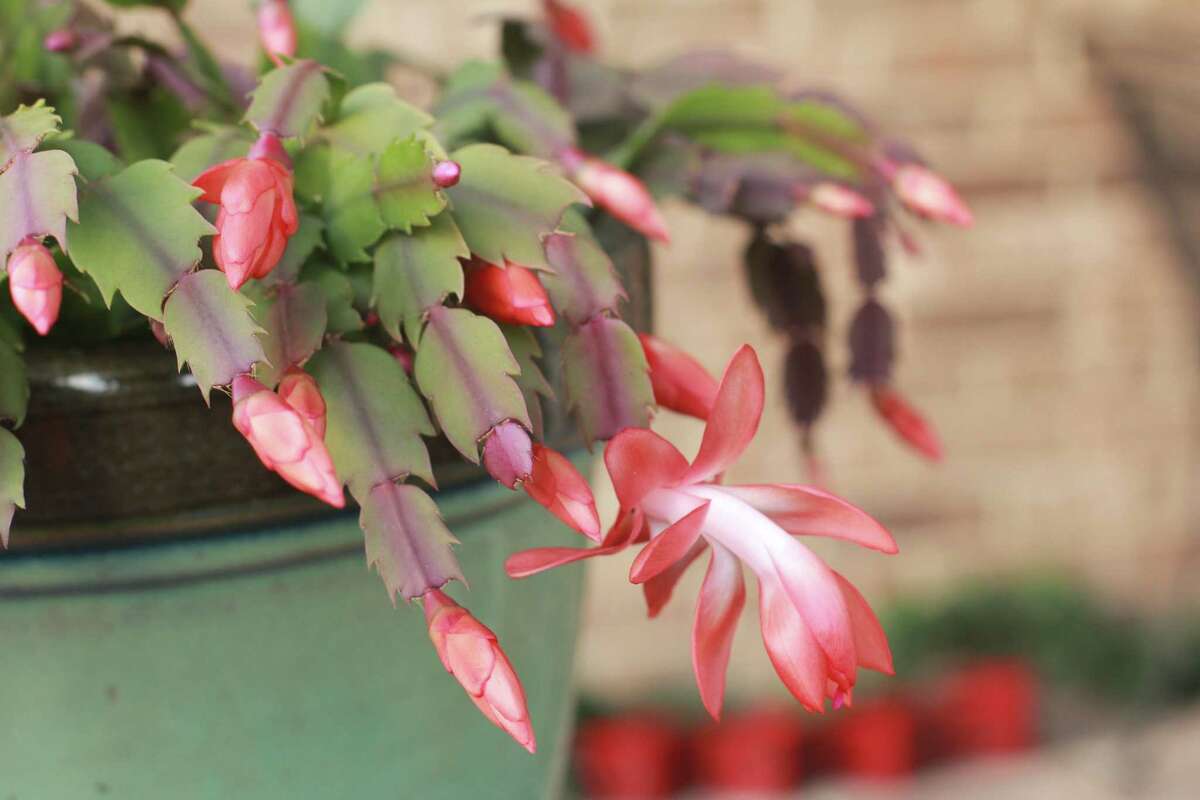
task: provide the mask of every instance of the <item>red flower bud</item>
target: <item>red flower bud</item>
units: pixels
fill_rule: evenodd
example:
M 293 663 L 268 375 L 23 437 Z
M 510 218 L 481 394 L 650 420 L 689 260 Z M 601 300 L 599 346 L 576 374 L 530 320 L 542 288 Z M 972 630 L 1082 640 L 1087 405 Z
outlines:
M 574 148 L 569 148 L 560 153 L 560 161 L 577 185 L 598 205 L 623 222 L 649 238 L 664 242 L 669 241 L 669 235 L 664 221 L 650 193 L 640 181 L 628 173 Z
M 336 476 L 328 450 L 315 429 L 288 403 L 261 383 L 246 374 L 234 379 L 232 390 L 234 404 L 232 419 L 234 426 L 249 442 L 264 465 L 295 487 L 320 499 L 337 508 L 345 506 L 342 487 Z
M 919 164 L 909 163 L 895 167 L 891 177 L 893 189 L 901 200 L 911 211 L 926 218 L 966 227 L 973 223 L 973 215 L 949 183 L 940 176 Z
M 315 379 L 302 369 L 293 367 L 284 374 L 277 388 L 277 394 L 309 423 L 323 441 L 326 430 L 326 405 Z
M 536 742 L 522 685 L 494 633 L 439 589 L 432 589 L 423 596 L 423 605 L 431 640 L 438 655 L 447 671 L 454 676 L 486 718 L 506 732 L 530 753 L 536 752 Z
M 913 408 L 899 392 L 887 386 L 876 386 L 871 391 L 872 402 L 878 414 L 898 436 L 925 457 L 933 461 L 940 461 L 943 456 L 942 446 L 935 429 Z
M 41 335 L 46 335 L 57 320 L 61 304 L 63 279 L 49 250 L 38 241 L 27 239 L 10 253 L 7 264 L 9 287 L 14 306 Z
M 533 448 L 533 467 L 531 476 L 522 486 L 530 497 L 545 507 L 567 525 L 594 541 L 600 541 L 600 526 L 594 498 L 588 483 L 570 461 L 553 449 L 534 443 Z
M 515 489 L 516 485 L 529 479 L 533 469 L 532 441 L 529 434 L 522 425 L 512 420 L 508 420 L 497 425 L 488 433 L 483 445 L 483 463 L 489 475 L 508 488 Z
M 77 34 L 74 30 L 67 28 L 63 28 L 52 31 L 46 35 L 43 41 L 43 45 L 44 49 L 50 52 L 63 53 L 72 51 L 79 45 L 79 38 Z
M 588 19 L 584 14 L 559 0 L 544 0 L 543 6 L 548 26 L 560 42 L 572 51 L 585 54 L 593 53 L 595 49 L 595 38 Z
M 656 403 L 664 408 L 707 421 L 717 394 L 718 382 L 703 366 L 688 354 L 661 339 L 648 334 L 638 334 L 650 368 L 650 376 Z
M 288 238 L 298 229 L 298 217 L 294 201 L 290 168 L 278 160 L 282 149 L 276 137 L 266 133 L 249 157 L 233 159 L 213 167 L 201 174 L 193 183 L 204 192 L 200 200 L 221 205 L 216 224 L 218 231 L 212 242 L 214 260 L 226 274 L 230 287 L 236 290 L 249 279 L 265 277 L 275 266 L 283 254 Z
M 432 173 L 432 177 L 435 184 L 441 188 L 449 188 L 454 186 L 459 182 L 461 175 L 461 167 L 459 163 L 452 160 L 444 160 L 437 163 L 434 167 Z
M 857 192 L 838 183 L 824 181 L 817 184 L 805 193 L 807 201 L 820 210 L 829 214 L 846 218 L 870 217 L 875 211 L 874 205 L 865 197 Z
M 556 316 L 543 286 L 533 271 L 510 262 L 504 268 L 476 258 L 467 264 L 464 302 L 496 321 L 528 326 L 547 327 L 555 325 Z
M 277 65 L 282 63 L 281 56 L 292 57 L 296 54 L 297 35 L 293 16 L 286 0 L 264 0 L 259 7 L 257 17 L 259 38 L 264 50 Z

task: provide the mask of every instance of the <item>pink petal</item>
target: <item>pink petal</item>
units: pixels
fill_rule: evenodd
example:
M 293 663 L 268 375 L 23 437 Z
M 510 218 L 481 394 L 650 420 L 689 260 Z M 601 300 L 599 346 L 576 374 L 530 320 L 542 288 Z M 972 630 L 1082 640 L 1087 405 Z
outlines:
M 724 697 L 726 673 L 737 623 L 745 604 L 745 590 L 741 564 L 728 550 L 714 543 L 712 557 L 701 588 L 696 609 L 692 640 L 692 660 L 697 683 L 703 704 L 713 718 L 719 721 Z
M 826 660 L 821 648 L 799 612 L 792 603 L 784 588 L 773 581 L 761 580 L 760 585 L 760 626 L 765 647 L 776 672 L 793 696 L 810 711 L 822 713 L 826 691 Z
M 627 428 L 616 435 L 606 446 L 604 460 L 622 508 L 629 508 L 639 505 L 645 496 L 656 489 L 679 483 L 688 471 L 687 459 L 668 441 L 652 431 L 644 428 Z
M 669 526 L 651 540 L 641 551 L 631 566 L 630 581 L 635 584 L 639 584 L 657 576 L 685 557 L 699 538 L 709 504 L 705 502 Z
M 650 618 L 656 617 L 670 600 L 677 582 L 691 565 L 707 548 L 707 542 L 702 538 L 696 542 L 688 553 L 681 559 L 657 576 L 648 580 L 642 585 L 644 597 L 647 605 L 647 613 Z
M 764 514 L 785 530 L 794 535 L 821 536 L 840 539 L 889 554 L 898 553 L 898 547 L 889 532 L 868 514 L 850 503 L 815 487 L 791 484 L 757 484 L 750 485 L 724 486 L 723 490 L 739 498 Z
M 535 443 L 532 449 L 532 473 L 522 486 L 528 495 L 573 529 L 595 541 L 600 539 L 600 524 L 593 495 L 587 481 L 567 458 L 551 448 Z
M 204 192 L 198 200 L 218 205 L 221 201 L 221 191 L 235 168 L 245 162 L 245 158 L 234 158 L 213 166 L 203 172 L 193 180 L 192 184 Z
M 889 387 L 877 387 L 872 390 L 871 398 L 878 414 L 900 438 L 929 460 L 937 462 L 943 458 L 942 444 L 935 429 L 899 392 Z
M 711 480 L 724 471 L 741 455 L 756 433 L 762 413 L 764 401 L 764 382 L 762 370 L 754 350 L 748 345 L 743 345 L 731 359 L 723 376 L 713 408 L 707 423 L 699 451 L 684 479 L 688 483 Z
M 638 334 L 650 368 L 650 376 L 656 403 L 662 407 L 706 421 L 714 404 L 718 389 L 718 383 L 705 368 L 690 355 L 659 338 L 646 334 Z
M 878 619 L 861 593 L 844 576 L 834 571 L 845 599 L 853 632 L 858 665 L 890 675 L 894 674 L 893 661 L 885 633 Z
M 554 568 L 592 557 L 614 554 L 625 549 L 640 533 L 643 523 L 641 514 L 635 510 L 623 514 L 604 539 L 604 544 L 598 547 L 586 548 L 554 547 L 535 548 L 511 554 L 505 562 L 505 570 L 509 577 L 515 579 L 524 578 Z

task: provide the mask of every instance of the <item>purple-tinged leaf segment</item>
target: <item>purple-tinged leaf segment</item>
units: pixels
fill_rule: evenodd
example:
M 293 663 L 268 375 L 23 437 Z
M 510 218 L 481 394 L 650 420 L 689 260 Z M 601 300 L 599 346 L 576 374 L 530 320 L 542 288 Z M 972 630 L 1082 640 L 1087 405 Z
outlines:
M 77 171 L 73 159 L 62 150 L 33 153 L 19 151 L 0 175 L 0 258 L 4 257 L 27 237 L 52 236 L 65 251 L 67 246 L 66 228 L 68 219 L 75 220 L 78 216 L 75 176 Z
M 261 332 L 249 312 L 250 300 L 241 294 L 230 290 L 222 274 L 215 270 L 204 270 L 188 274 L 179 280 L 164 306 L 163 321 L 166 332 L 172 341 L 180 368 L 187 362 L 206 401 L 212 386 L 225 386 L 231 384 L 236 376 L 250 372 L 254 365 L 264 357 L 262 346 L 256 335 Z
M 54 108 L 45 104 L 41 99 L 31 106 L 20 105 L 13 113 L 0 117 L 0 172 L 6 170 L 12 161 L 18 154 L 32 152 L 49 135 L 59 129 L 61 121 Z
M 379 154 L 395 141 L 413 136 L 431 125 L 434 120 L 425 112 L 399 98 L 394 87 L 386 83 L 371 83 L 351 89 L 342 100 L 335 120 L 321 129 L 320 137 L 338 149 L 361 155 Z
M 0 338 L 0 422 L 10 422 L 17 428 L 23 423 L 27 408 L 30 391 L 24 362 L 19 353 L 6 341 Z
M 384 222 L 391 228 L 412 232 L 413 228 L 425 226 L 446 207 L 447 201 L 445 194 L 434 180 L 434 164 L 421 141 L 414 137 L 394 141 L 380 154 L 376 167 L 375 198 Z
M 883 240 L 884 228 L 883 218 L 877 216 L 854 219 L 852 223 L 852 240 L 857 276 L 860 283 L 867 288 L 873 287 L 885 278 L 887 273 L 887 255 Z
M 574 325 L 579 325 L 604 312 L 616 315 L 620 301 L 626 300 L 626 295 L 609 257 L 593 237 L 586 223 L 579 215 L 568 213 L 564 220 L 564 232 L 552 234 L 546 238 L 544 247 L 547 259 L 553 271 L 542 274 L 542 283 L 558 313 Z
M 0 545 L 8 546 L 12 518 L 16 508 L 24 508 L 24 451 L 21 444 L 11 432 L 0 427 Z
M 313 60 L 300 60 L 275 69 L 263 76 L 252 96 L 252 100 L 244 118 L 261 133 L 272 133 L 281 138 L 306 136 L 319 120 L 323 106 L 329 96 L 329 85 L 323 73 L 323 67 Z
M 609 439 L 626 427 L 648 427 L 654 403 L 653 389 L 649 377 L 649 367 L 641 344 L 633 330 L 620 319 L 599 316 L 580 326 L 566 337 L 563 346 L 563 366 L 567 389 L 569 406 L 577 413 L 586 439 L 590 442 L 600 439 Z
M 520 369 L 520 373 L 515 379 L 523 394 L 532 425 L 531 429 L 537 438 L 543 438 L 544 422 L 540 397 L 554 398 L 555 393 L 537 361 L 542 357 L 542 350 L 537 337 L 529 327 L 501 324 L 499 326 Z
M 877 301 L 869 298 L 856 312 L 849 330 L 849 342 L 851 354 L 849 373 L 853 379 L 872 385 L 885 384 L 890 380 L 895 356 L 895 326 L 890 313 Z
M 399 339 L 402 325 L 409 342 L 419 342 L 425 311 L 439 305 L 452 295 L 461 299 L 464 291 L 463 268 L 458 260 L 470 257 L 470 252 L 451 215 L 441 214 L 434 218 L 430 226 L 416 229 L 410 234 L 394 234 L 387 237 L 375 251 L 374 264 L 373 305 L 377 308 L 383 327 L 394 338 Z
M 307 369 L 317 381 L 326 404 L 327 414 L 326 442 L 338 474 L 361 504 L 375 485 L 414 475 L 433 485 L 434 481 L 428 453 L 421 436 L 433 436 L 436 432 L 421 401 L 400 364 L 385 350 L 372 344 L 339 342 L 326 346 L 309 361 Z
M 319 285 L 310 282 L 299 284 L 279 284 L 275 290 L 256 302 L 253 311 L 254 317 L 265 333 L 261 338 L 265 359 L 257 364 L 255 377 L 272 388 L 288 368 L 303 364 L 320 346 L 327 326 L 326 298 Z
M 451 546 L 459 543 L 447 528 L 433 499 L 417 486 L 386 481 L 371 488 L 365 495 L 359 496 L 361 508 L 360 525 L 364 532 L 367 563 L 378 571 L 394 604 L 397 595 L 409 600 L 441 587 L 451 580 L 465 580 Z
M 493 321 L 464 309 L 451 309 L 435 305 L 427 311 L 428 321 L 417 347 L 414 372 L 419 388 L 429 402 L 445 436 L 465 458 L 474 463 L 479 462 L 479 441 L 497 424 L 511 418 L 530 429 L 531 424 L 523 395 L 513 379 L 521 370 L 499 328 Z

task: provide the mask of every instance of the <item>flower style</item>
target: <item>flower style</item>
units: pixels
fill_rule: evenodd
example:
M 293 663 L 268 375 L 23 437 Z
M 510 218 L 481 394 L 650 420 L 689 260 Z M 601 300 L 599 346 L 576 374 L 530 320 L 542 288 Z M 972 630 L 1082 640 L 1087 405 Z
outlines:
M 559 160 L 571 178 L 595 203 L 626 224 L 649 238 L 663 242 L 669 241 L 669 235 L 665 223 L 650 193 L 638 179 L 626 172 L 574 148 L 566 148 L 559 155 Z
M 931 461 L 940 461 L 943 457 L 942 445 L 935 429 L 898 391 L 889 386 L 879 386 L 871 388 L 871 400 L 878 414 L 899 437 L 919 453 Z
M 464 302 L 494 320 L 519 325 L 549 327 L 554 325 L 556 317 L 546 291 L 533 271 L 509 261 L 504 268 L 474 257 L 466 266 Z
M 319 433 L 296 409 L 277 394 L 248 375 L 240 375 L 232 381 L 233 425 L 248 441 L 264 465 L 293 486 L 337 508 L 345 506 L 342 486 L 335 473 L 329 453 Z
M 616 523 L 598 548 L 541 548 L 514 554 L 505 564 L 511 577 L 523 577 L 584 558 L 617 552 L 637 542 L 648 541 L 633 563 L 630 580 L 643 585 L 651 615 L 663 607 L 683 571 L 708 548 L 713 551 L 697 604 L 693 634 L 693 665 L 703 704 L 714 717 L 719 717 L 734 631 L 746 598 L 741 563 L 753 570 L 760 585 L 760 626 L 767 653 L 788 690 L 809 710 L 821 711 L 828 696 L 836 706 L 850 702 L 859 667 L 891 673 L 891 655 L 881 625 L 860 593 L 799 540 L 800 534 L 838 538 L 889 554 L 898 550 L 890 534 L 862 511 L 840 499 L 812 487 L 786 484 L 723 486 L 716 481 L 747 447 L 757 430 L 764 403 L 763 373 L 753 350 L 745 345 L 732 358 L 723 376 L 696 458 L 690 463 L 669 442 L 647 429 L 625 429 L 610 441 L 603 456 L 622 509 Z
M 718 386 L 717 382 L 706 369 L 689 354 L 657 337 L 644 333 L 639 335 L 649 366 L 649 372 L 656 404 L 673 411 L 707 421 L 717 394 Z
M 33 239 L 26 239 L 10 253 L 7 263 L 9 287 L 13 304 L 26 320 L 43 336 L 49 333 L 58 318 L 62 296 L 63 277 L 56 264 L 53 256 L 42 243 Z
M 528 712 L 524 690 L 509 660 L 501 648 L 495 634 L 439 589 L 432 589 L 423 596 L 423 606 L 431 640 L 443 665 L 458 681 L 484 716 L 507 733 L 530 753 L 536 753 L 536 740 Z
M 326 405 L 315 379 L 301 368 L 293 367 L 284 373 L 276 390 L 278 395 L 290 406 L 312 427 L 319 437 L 323 440 L 326 432 Z
M 292 58 L 295 54 L 297 45 L 297 33 L 293 15 L 286 0 L 264 0 L 258 8 L 257 21 L 260 43 L 267 54 L 276 65 L 282 65 L 282 57 Z
M 218 267 L 224 271 L 230 287 L 237 290 L 250 278 L 263 278 L 274 268 L 283 254 L 288 238 L 298 230 L 298 217 L 293 195 L 293 179 L 287 155 L 277 137 L 265 133 L 247 157 L 229 160 L 207 170 L 192 182 L 204 192 L 199 199 L 221 206 L 216 223 L 218 231 L 212 242 L 213 255 Z

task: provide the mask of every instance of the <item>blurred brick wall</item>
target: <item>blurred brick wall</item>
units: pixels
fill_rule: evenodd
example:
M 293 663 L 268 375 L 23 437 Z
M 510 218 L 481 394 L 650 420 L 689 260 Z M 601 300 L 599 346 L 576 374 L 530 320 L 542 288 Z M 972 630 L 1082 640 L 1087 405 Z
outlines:
M 916 144 L 963 189 L 979 220 L 972 231 L 928 230 L 926 258 L 897 258 L 885 293 L 903 321 L 898 382 L 939 425 L 949 454 L 945 464 L 932 468 L 911 457 L 874 421 L 866 401 L 841 381 L 819 435 L 834 489 L 880 517 L 895 532 L 903 553 L 889 558 L 837 546 L 817 548 L 861 586 L 877 606 L 896 593 L 933 590 L 963 576 L 1042 567 L 1065 568 L 1125 600 L 1154 605 L 1170 600 L 1194 565 L 1200 454 L 1200 380 L 1196 296 L 1170 245 L 1153 194 L 1137 179 L 1138 157 L 1086 59 L 1083 31 L 1098 21 L 1117 27 L 1147 9 L 1148 3 L 1040 0 L 580 0 L 595 18 L 608 53 L 621 62 L 640 65 L 694 47 L 726 46 L 785 67 L 796 83 L 834 87 Z M 675 244 L 658 252 L 658 323 L 662 335 L 685 343 L 717 373 L 739 342 L 754 342 L 768 368 L 769 400 L 761 434 L 731 480 L 802 479 L 802 467 L 779 391 L 781 346 L 752 308 L 738 266 L 745 230 L 678 204 L 667 209 Z M 661 620 L 645 622 L 639 592 L 624 582 L 629 558 L 592 565 L 580 668 L 585 687 L 615 699 L 689 680 L 688 638 L 698 567 Z M 493 51 L 492 29 L 463 21 L 495 10 L 533 10 L 534 2 L 399 3 L 378 1 L 352 29 L 358 40 L 404 48 L 441 65 Z M 795 231 L 816 241 L 833 299 L 833 330 L 842 331 L 856 300 L 844 227 L 806 214 L 795 221 Z M 730 690 L 750 694 L 776 685 L 749 612 L 735 648 Z M 235 51 L 253 42 L 243 3 L 196 0 L 193 15 L 222 24 L 221 45 Z M 687 449 L 699 441 L 696 425 L 664 416 L 660 428 Z M 831 349 L 841 371 L 846 359 L 836 339 Z

